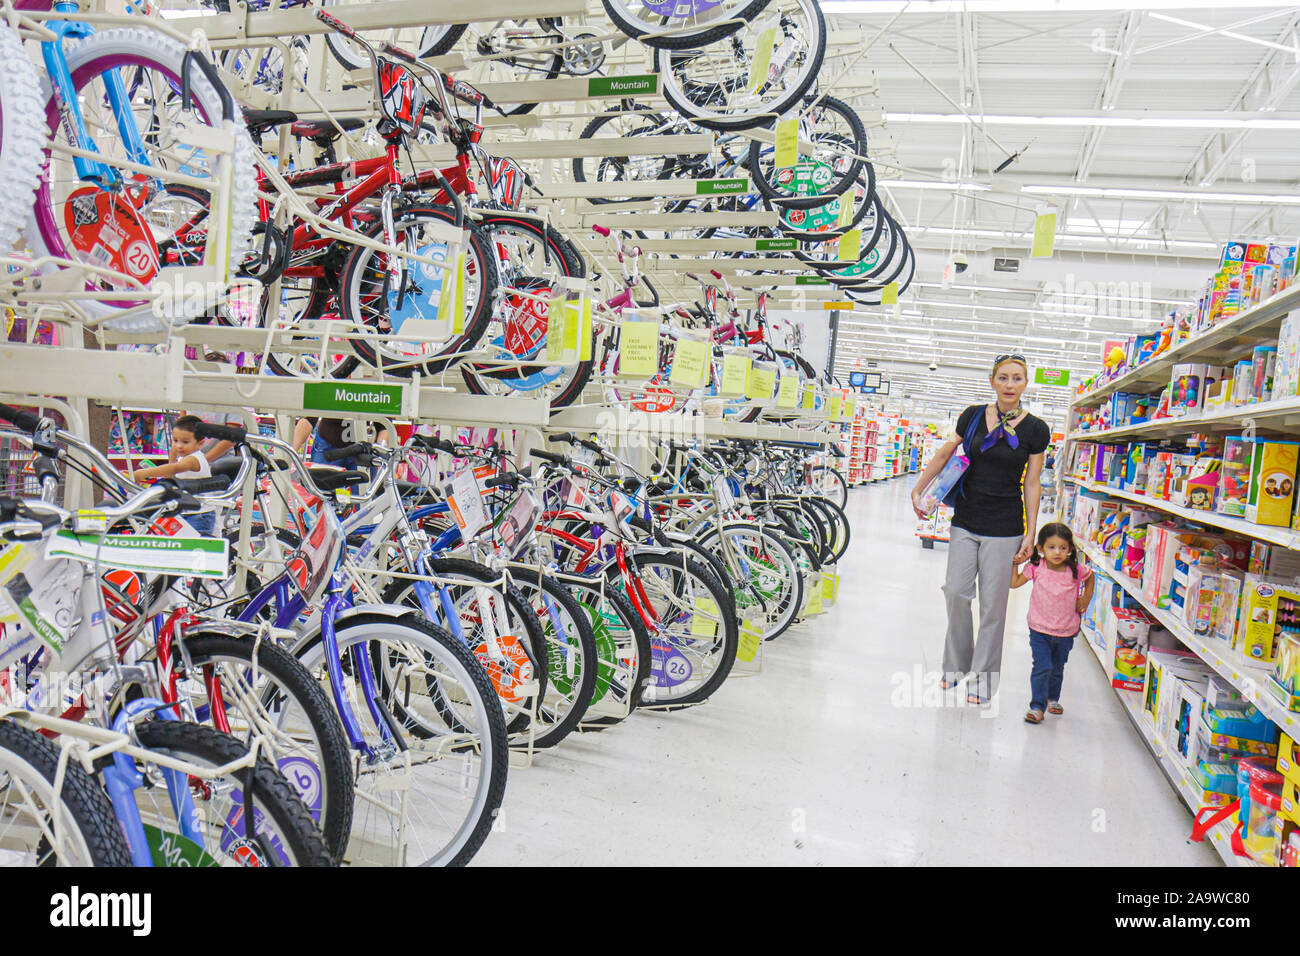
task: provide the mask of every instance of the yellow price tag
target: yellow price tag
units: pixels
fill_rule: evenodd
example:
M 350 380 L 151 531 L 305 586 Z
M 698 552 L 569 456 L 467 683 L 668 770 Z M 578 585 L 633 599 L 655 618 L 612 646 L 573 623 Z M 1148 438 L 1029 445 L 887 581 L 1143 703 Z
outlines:
M 886 284 L 881 291 L 882 299 L 882 305 L 896 304 L 898 301 L 898 284 L 896 281 Z
M 822 583 L 823 587 L 822 594 L 824 603 L 833 605 L 837 599 L 839 575 L 835 572 L 830 573 L 823 573 Z
M 658 345 L 660 324 L 654 321 L 625 321 L 620 330 L 618 375 L 646 379 L 653 377 L 658 370 Z
M 464 334 L 466 321 L 465 308 L 466 263 L 466 254 L 462 251 L 457 257 L 454 278 L 455 285 L 452 321 L 452 330 L 455 335 Z
M 861 229 L 851 229 L 842 235 L 838 242 L 838 251 L 837 255 L 839 260 L 857 262 L 860 256 L 861 240 Z
M 811 616 L 823 613 L 823 598 L 821 578 L 821 573 L 813 574 L 809 587 L 809 594 L 804 609 L 804 616 Z
M 709 343 L 701 340 L 682 338 L 677 341 L 674 352 L 670 377 L 670 383 L 691 388 L 701 388 L 705 383 L 705 378 L 710 349 Z
M 580 301 L 564 301 L 564 348 L 566 354 L 571 353 L 576 355 L 579 351 L 579 347 L 582 319 L 582 307 Z
M 729 352 L 724 355 L 720 387 L 720 394 L 724 396 L 747 396 L 747 385 L 752 361 L 750 356 L 739 352 Z
M 751 368 L 746 393 L 747 398 L 766 400 L 771 398 L 776 384 L 776 370 L 769 365 L 754 363 Z
M 798 402 L 798 381 L 796 375 L 790 374 L 781 376 L 777 396 L 777 406 L 783 408 L 795 408 Z
M 802 408 L 811 410 L 816 408 L 816 389 L 813 383 L 809 382 L 804 384 L 802 399 Z
M 851 187 L 838 197 L 839 207 L 839 215 L 836 223 L 839 228 L 848 228 L 853 222 L 855 211 L 856 194 L 854 188 Z
M 1037 214 L 1035 224 L 1031 252 L 1031 258 L 1052 257 L 1057 225 L 1057 213 L 1052 213 Z
M 850 398 L 846 403 L 844 417 L 846 421 L 852 421 L 855 415 L 856 407 L 856 399 Z
M 758 37 L 754 54 L 751 62 L 747 88 L 751 92 L 757 91 L 767 78 L 776 37 L 776 28 L 772 27 L 762 30 Z
M 794 167 L 798 159 L 798 142 L 799 124 L 797 119 L 778 120 L 776 124 L 776 141 L 775 152 L 773 161 L 776 168 L 783 168 Z
M 590 361 L 593 356 L 593 343 L 594 335 L 592 315 L 592 300 L 584 295 L 581 300 L 581 326 L 579 342 L 579 361 Z
M 716 634 L 719 617 L 719 610 L 716 602 L 708 598 L 696 597 L 694 601 L 694 612 L 692 616 L 691 631 L 691 637 L 713 638 Z
M 843 407 L 843 396 L 837 392 L 830 395 L 829 406 L 829 418 L 833 421 L 837 421 L 841 418 Z
M 752 662 L 756 656 L 762 641 L 762 634 L 760 626 L 757 620 L 744 619 L 741 624 L 736 659 L 745 662 Z
M 545 352 L 547 361 L 562 361 L 564 350 L 564 303 L 561 299 L 548 302 L 548 314 L 547 337 Z

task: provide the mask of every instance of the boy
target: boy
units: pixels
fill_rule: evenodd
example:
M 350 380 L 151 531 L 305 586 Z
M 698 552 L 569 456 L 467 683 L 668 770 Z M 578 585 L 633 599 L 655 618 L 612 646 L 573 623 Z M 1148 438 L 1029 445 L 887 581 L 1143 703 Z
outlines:
M 221 454 L 223 450 L 217 446 L 205 454 L 201 449 L 203 442 L 196 436 L 196 430 L 202 419 L 192 415 L 184 415 L 177 419 L 172 430 L 172 455 L 174 460 L 168 464 L 135 470 L 131 475 L 132 480 L 138 483 L 145 480 L 172 477 L 197 479 L 211 477 L 210 461 Z M 214 528 L 214 516 L 210 511 L 185 516 L 188 521 L 200 534 L 210 535 Z

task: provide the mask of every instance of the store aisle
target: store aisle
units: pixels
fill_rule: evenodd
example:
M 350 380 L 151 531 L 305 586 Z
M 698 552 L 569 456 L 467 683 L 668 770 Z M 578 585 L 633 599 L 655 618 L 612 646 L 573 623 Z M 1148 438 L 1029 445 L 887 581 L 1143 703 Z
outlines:
M 1066 714 L 1035 727 L 1024 723 L 1029 663 L 1024 591 L 1012 593 L 1000 712 L 990 716 L 966 707 L 933 707 L 922 695 L 921 675 L 939 667 L 945 622 L 941 592 L 946 545 L 927 552 L 913 536 L 904 478 L 849 492 L 855 540 L 843 565 L 839 604 L 767 646 L 763 674 L 730 681 L 702 707 L 667 715 L 640 714 L 606 733 L 573 737 L 526 769 L 511 770 L 503 820 L 474 861 L 486 864 L 825 864 L 1218 865 L 1213 849 L 1185 843 L 1192 821 L 1125 717 L 1089 649 L 1080 644 L 1071 655 L 1063 698 Z

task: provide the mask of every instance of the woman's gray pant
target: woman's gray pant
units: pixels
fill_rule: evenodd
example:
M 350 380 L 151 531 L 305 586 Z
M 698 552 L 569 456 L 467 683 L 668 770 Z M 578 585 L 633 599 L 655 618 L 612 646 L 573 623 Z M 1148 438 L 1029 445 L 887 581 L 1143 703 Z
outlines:
M 972 681 L 967 683 L 968 692 L 987 699 L 997 691 L 1001 663 L 1006 613 L 1014 558 L 1024 537 L 996 537 L 976 535 L 954 526 L 950 533 L 946 578 L 943 589 L 946 596 L 948 625 L 942 668 L 946 678 L 956 680 L 967 674 L 972 674 Z M 980 607 L 979 637 L 976 643 L 973 627 L 971 604 L 976 595 L 977 581 Z

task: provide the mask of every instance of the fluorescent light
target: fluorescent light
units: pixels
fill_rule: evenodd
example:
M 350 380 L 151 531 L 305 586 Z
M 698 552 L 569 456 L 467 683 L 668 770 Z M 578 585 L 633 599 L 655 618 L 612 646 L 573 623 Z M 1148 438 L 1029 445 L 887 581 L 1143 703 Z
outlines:
M 1069 241 L 1081 243 L 1097 243 L 1126 245 L 1135 243 L 1143 246 L 1184 247 L 1217 251 L 1221 249 L 1221 244 L 1205 241 L 1128 237 L 1112 238 L 1094 235 L 1079 235 L 1057 232 L 1056 242 Z M 1008 243 L 1022 242 L 1028 245 L 1032 236 L 1032 231 L 1013 233 L 998 230 L 976 229 L 956 229 L 949 227 L 925 226 L 916 225 L 909 228 L 909 235 L 936 234 L 1000 239 Z M 1050 195 L 1054 190 L 1044 188 Z
M 1168 199 L 1196 202 L 1225 202 L 1242 204 L 1289 205 L 1300 205 L 1300 195 L 1209 192 L 1111 187 L 1092 187 L 1061 184 L 1057 185 L 1025 185 L 1021 187 L 1023 193 L 1038 195 L 1072 195 L 1099 198 Z
M 966 13 L 1025 13 L 1038 14 L 1064 12 L 1134 11 L 1168 9 L 1184 10 L 1195 9 L 1222 9 L 1221 0 L 822 0 L 821 7 L 825 13 L 918 14 Z M 1294 5 L 1293 0 L 1246 0 L 1243 6 L 1247 8 L 1280 8 Z
M 942 124 L 996 126 L 1155 128 L 1228 130 L 1267 130 L 1286 131 L 1300 129 L 1300 118 L 1289 116 L 1268 117 L 1251 115 L 1238 116 L 1210 114 L 1175 116 L 1145 111 L 1119 111 L 1089 114 L 1057 115 L 984 114 L 899 112 L 885 111 L 884 118 L 888 123 Z
M 991 186 L 982 183 L 968 182 L 895 180 L 882 178 L 877 181 L 881 185 L 903 189 L 929 189 L 953 191 L 991 191 Z

